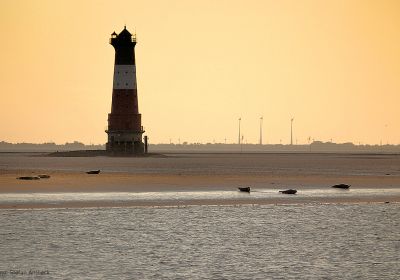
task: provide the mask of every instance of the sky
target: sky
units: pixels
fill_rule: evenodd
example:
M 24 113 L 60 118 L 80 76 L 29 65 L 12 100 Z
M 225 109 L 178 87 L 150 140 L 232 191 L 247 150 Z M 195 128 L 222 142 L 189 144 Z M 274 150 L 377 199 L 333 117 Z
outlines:
M 400 0 L 280 0 L 228 0 L 109 1 L 59 0 L 0 0 L 0 105 L 0 141 L 41 143 L 46 142 L 64 143 L 74 141 L 99 144 L 107 141 L 105 130 L 111 105 L 114 58 L 114 48 L 108 43 L 112 31 L 120 32 L 125 27 L 137 35 L 136 60 L 139 108 L 150 143 L 207 142 L 233 143 L 238 141 L 238 119 L 241 118 L 241 131 L 245 143 L 259 143 L 260 116 L 263 116 L 263 143 L 290 143 L 290 120 L 293 116 L 293 142 L 300 144 L 313 140 L 370 144 L 400 144 Z

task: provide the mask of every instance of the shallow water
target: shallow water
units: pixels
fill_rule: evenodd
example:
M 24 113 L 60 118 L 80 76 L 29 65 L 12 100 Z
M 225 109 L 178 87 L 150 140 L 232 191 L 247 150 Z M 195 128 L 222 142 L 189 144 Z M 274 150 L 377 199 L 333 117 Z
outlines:
M 225 201 L 239 201 L 242 203 L 256 204 L 261 201 L 275 200 L 283 198 L 289 202 L 295 203 L 298 201 L 304 202 L 304 200 L 318 202 L 319 198 L 330 199 L 340 199 L 344 198 L 349 199 L 378 198 L 383 199 L 395 196 L 400 196 L 400 189 L 396 188 L 390 189 L 353 189 L 349 190 L 333 189 L 311 189 L 299 190 L 296 195 L 286 195 L 279 193 L 279 189 L 255 189 L 250 194 L 237 191 L 196 191 L 164 192 L 98 192 L 84 193 L 80 192 L 76 193 L 4 193 L 0 195 L 0 205 L 24 204 L 41 203 L 55 205 L 60 205 L 67 202 L 78 202 L 82 203 L 89 202 L 111 202 L 115 205 L 122 203 L 136 202 L 149 203 L 158 202 L 156 203 L 181 204 L 190 203 L 190 201 L 219 201 L 223 203 Z
M 207 206 L 198 206 L 179 208 L 114 208 L 18 210 L 0 210 L 0 278 L 15 279 L 10 270 L 24 272 L 35 271 L 48 271 L 49 275 L 40 275 L 45 279 L 272 279 L 396 279 L 400 273 L 400 210 L 400 204 L 329 204 L 323 205 Z M 20 279 L 27 279 L 29 275 L 20 275 Z

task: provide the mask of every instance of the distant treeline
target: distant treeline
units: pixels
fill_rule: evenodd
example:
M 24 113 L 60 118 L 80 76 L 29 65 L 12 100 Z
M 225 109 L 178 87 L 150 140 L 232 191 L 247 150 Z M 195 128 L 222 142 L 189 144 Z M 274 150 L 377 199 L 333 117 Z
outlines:
M 59 144 L 51 143 L 53 142 L 37 144 L 33 143 L 17 143 L 15 144 L 2 141 L 0 143 L 0 152 L 51 152 L 60 151 L 83 150 L 100 150 L 105 149 L 105 145 L 86 145 L 80 142 L 75 141 L 71 143 Z
M 352 143 L 338 143 L 315 141 L 307 145 L 293 145 L 271 144 L 266 144 L 262 145 L 256 144 L 241 144 L 243 145 L 235 144 L 211 143 L 204 144 L 196 143 L 168 144 L 153 144 L 149 145 L 149 151 L 154 152 L 231 152 L 326 152 L 365 153 L 400 153 L 400 145 L 356 145 Z
M 260 145 L 258 144 L 236 144 L 208 143 L 204 144 L 200 143 L 189 143 L 185 142 L 181 144 L 149 144 L 149 152 L 224 152 L 300 152 L 326 152 L 365 153 L 400 153 L 400 145 L 356 145 L 352 143 L 338 143 L 315 141 L 308 145 L 293 145 L 271 144 Z M 19 143 L 15 144 L 2 141 L 0 144 L 0 152 L 45 152 L 66 151 L 89 150 L 104 150 L 106 145 L 86 145 L 80 142 L 75 141 L 71 143 L 60 144 L 50 143 L 35 144 L 33 143 Z

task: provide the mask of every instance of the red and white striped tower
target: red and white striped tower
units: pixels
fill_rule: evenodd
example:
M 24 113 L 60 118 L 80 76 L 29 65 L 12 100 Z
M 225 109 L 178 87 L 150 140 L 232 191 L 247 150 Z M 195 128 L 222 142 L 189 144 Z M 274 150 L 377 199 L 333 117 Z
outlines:
M 144 145 L 142 140 L 143 128 L 141 124 L 141 114 L 139 114 L 138 103 L 136 75 L 135 56 L 134 50 L 136 43 L 136 36 L 131 34 L 125 27 L 120 34 L 112 33 L 110 43 L 115 48 L 115 60 L 111 113 L 108 116 L 108 128 L 106 132 L 108 135 L 108 141 L 106 145 L 106 150 L 115 153 L 144 153 Z

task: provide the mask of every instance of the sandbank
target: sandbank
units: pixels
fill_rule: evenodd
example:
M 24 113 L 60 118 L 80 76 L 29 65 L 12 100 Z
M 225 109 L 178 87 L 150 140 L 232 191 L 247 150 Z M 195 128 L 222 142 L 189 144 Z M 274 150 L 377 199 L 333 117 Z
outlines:
M 371 203 L 400 202 L 400 192 L 395 192 L 390 195 L 359 195 L 354 190 L 373 189 L 399 189 L 400 183 L 400 176 L 349 176 L 308 174 L 304 175 L 298 174 L 279 175 L 267 174 L 214 174 L 210 175 L 200 174 L 142 174 L 103 172 L 97 175 L 89 175 L 83 172 L 50 171 L 45 173 L 51 175 L 50 179 L 27 181 L 15 179 L 20 176 L 43 174 L 45 170 L 0 170 L 0 194 L 30 194 L 79 193 L 112 193 L 125 192 L 129 193 L 174 192 L 222 192 L 237 191 L 238 186 L 251 186 L 253 190 L 274 190 L 290 188 L 294 188 L 300 192 L 313 190 L 317 191 L 330 189 L 331 184 L 344 183 L 351 184 L 355 194 L 343 196 L 326 196 L 308 197 L 294 196 L 269 197 L 269 196 L 253 198 L 252 194 L 231 198 L 218 198 L 173 200 L 155 199 L 125 201 L 104 200 L 43 202 L 5 203 L 0 202 L 0 208 L 5 209 L 61 208 L 110 207 L 155 207 L 203 205 L 286 204 L 335 203 Z

